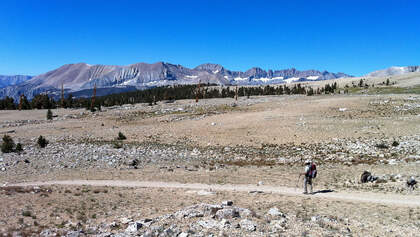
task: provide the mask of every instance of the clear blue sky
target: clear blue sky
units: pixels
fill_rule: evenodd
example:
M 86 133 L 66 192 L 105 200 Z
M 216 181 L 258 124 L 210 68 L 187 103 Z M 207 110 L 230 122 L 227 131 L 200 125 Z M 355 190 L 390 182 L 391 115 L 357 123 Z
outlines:
M 281 1 L 227 1 L 212 0 L 204 1 L 161 0 L 137 1 L 121 0 L 117 1 L 103 0 L 5 0 L 0 2 L 0 74 L 25 74 L 36 75 L 69 63 L 84 62 L 91 64 L 103 64 L 124 65 L 140 62 L 152 62 L 163 61 L 193 67 L 206 62 L 218 63 L 232 70 L 246 70 L 254 66 L 266 69 L 281 69 L 293 67 L 300 69 L 314 69 L 362 75 L 371 71 L 395 65 L 420 65 L 420 1 L 355 0 Z

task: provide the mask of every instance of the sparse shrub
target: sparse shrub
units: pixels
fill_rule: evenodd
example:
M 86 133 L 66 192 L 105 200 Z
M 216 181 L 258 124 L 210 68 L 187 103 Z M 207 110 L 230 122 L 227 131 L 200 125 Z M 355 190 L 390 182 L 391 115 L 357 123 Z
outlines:
M 10 136 L 6 135 L 4 135 L 3 138 L 3 142 L 1 146 L 1 151 L 4 153 L 8 153 L 13 152 L 15 145 L 13 140 Z
M 18 153 L 23 151 L 23 147 L 21 143 L 17 143 L 16 146 L 15 151 L 18 152 Z
M 125 135 L 121 132 L 118 133 L 118 138 L 116 139 L 121 140 L 126 140 L 127 139 Z
M 42 135 L 40 135 L 37 141 L 38 146 L 41 148 L 45 148 L 49 143 L 49 141 L 45 139 Z
M 53 116 L 52 111 L 49 109 L 48 108 L 47 115 L 47 120 L 52 120 Z
M 122 144 L 119 142 L 115 142 L 114 141 L 113 146 L 115 149 L 119 149 L 122 148 Z
M 399 146 L 400 143 L 397 141 L 393 141 L 392 146 L 396 147 Z
M 383 143 L 381 143 L 374 146 L 380 149 L 388 149 L 389 147 L 389 146 Z
M 29 217 L 31 217 L 32 213 L 31 215 L 31 212 L 26 210 L 27 211 L 22 211 L 22 216 Z

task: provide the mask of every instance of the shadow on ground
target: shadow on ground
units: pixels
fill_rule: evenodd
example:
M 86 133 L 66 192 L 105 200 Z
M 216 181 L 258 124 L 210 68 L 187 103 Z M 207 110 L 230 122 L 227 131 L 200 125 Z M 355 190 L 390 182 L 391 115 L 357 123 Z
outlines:
M 314 195 L 320 193 L 327 193 L 336 192 L 334 190 L 328 189 L 324 189 L 326 190 L 321 190 L 313 192 L 312 194 Z

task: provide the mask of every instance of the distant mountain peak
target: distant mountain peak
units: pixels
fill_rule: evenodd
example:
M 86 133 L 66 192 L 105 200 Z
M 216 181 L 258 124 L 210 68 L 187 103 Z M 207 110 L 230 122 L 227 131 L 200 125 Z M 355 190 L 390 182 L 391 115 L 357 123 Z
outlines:
M 389 76 L 400 75 L 413 72 L 420 72 L 420 66 L 391 66 L 391 67 L 384 69 L 375 71 L 370 73 L 365 76 L 369 77 L 384 77 Z
M 66 64 L 56 69 L 34 77 L 20 85 L 15 85 L 0 89 L 0 97 L 9 96 L 17 99 L 20 94 L 25 94 L 29 99 L 33 98 L 36 94 L 47 92 L 52 95 L 61 93 L 61 87 L 63 84 L 66 91 L 75 94 L 79 91 L 85 91 L 91 89 L 96 85 L 97 88 L 117 88 L 122 91 L 126 88 L 134 89 L 132 88 L 142 89 L 159 86 L 180 84 L 213 83 L 221 85 L 228 85 L 232 84 L 241 85 L 255 85 L 289 83 L 295 81 L 336 79 L 334 78 L 347 77 L 350 75 L 332 73 L 325 71 L 322 73 L 316 70 L 312 70 L 300 71 L 294 68 L 281 70 L 265 70 L 259 67 L 253 67 L 244 72 L 228 70 L 219 64 L 209 63 L 202 64 L 192 69 L 176 64 L 161 61 L 150 64 L 142 62 L 133 64 L 127 66 L 107 65 L 90 65 L 83 62 L 72 64 Z M 107 91 L 116 91 L 111 89 Z

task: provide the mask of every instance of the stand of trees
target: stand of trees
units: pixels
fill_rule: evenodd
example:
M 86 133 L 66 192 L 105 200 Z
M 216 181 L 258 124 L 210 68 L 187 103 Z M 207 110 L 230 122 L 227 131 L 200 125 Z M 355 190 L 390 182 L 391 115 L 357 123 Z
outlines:
M 195 99 L 197 96 L 199 99 L 208 98 L 235 98 L 237 88 L 229 86 L 224 86 L 220 87 L 208 84 L 201 84 L 199 91 L 197 85 L 181 85 L 158 87 L 145 90 L 141 90 L 116 94 L 112 94 L 95 98 L 93 107 L 91 106 L 92 98 L 75 98 L 69 93 L 66 98 L 57 101 L 45 94 L 36 95 L 31 101 L 27 100 L 26 96 L 22 95 L 17 103 L 10 96 L 0 100 L 0 110 L 11 110 L 20 109 L 24 110 L 31 109 L 51 109 L 59 107 L 66 108 L 85 108 L 90 110 L 93 108 L 100 110 L 101 106 L 110 106 L 127 104 L 144 103 L 152 105 L 159 101 L 166 100 Z M 260 86 L 238 87 L 237 92 L 239 96 L 283 95 L 288 95 L 299 94 L 311 96 L 317 94 L 327 94 L 334 93 L 337 89 L 337 83 L 331 84 L 327 84 L 323 87 L 315 89 L 297 84 L 290 87 L 286 85 L 267 86 Z

